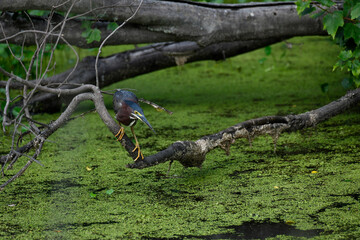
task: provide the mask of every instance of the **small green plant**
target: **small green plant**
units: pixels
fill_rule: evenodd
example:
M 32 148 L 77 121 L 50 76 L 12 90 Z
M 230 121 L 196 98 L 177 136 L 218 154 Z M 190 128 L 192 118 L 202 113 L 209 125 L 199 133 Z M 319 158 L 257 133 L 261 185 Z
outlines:
M 90 198 L 96 198 L 97 196 L 98 195 L 92 192 L 90 193 L 89 194 Z
M 115 189 L 110 189 L 106 191 L 106 194 L 110 195 L 113 194 L 114 190 Z
M 360 2 L 357 0 L 345 0 L 342 9 L 333 11 L 332 7 L 337 3 L 331 0 L 320 0 L 316 1 L 308 0 L 298 0 L 296 2 L 298 14 L 302 16 L 310 13 L 315 18 L 323 16 L 323 22 L 324 28 L 328 33 L 341 48 L 338 58 L 338 60 L 334 65 L 333 70 L 339 69 L 347 71 L 350 76 L 342 81 L 342 86 L 347 89 L 351 86 L 356 88 L 360 87 Z M 322 85 L 322 89 L 324 92 L 324 88 Z M 320 11 L 316 10 L 320 9 Z
M 96 41 L 100 42 L 101 38 L 101 32 L 100 30 L 96 28 L 92 28 L 93 21 L 83 21 L 82 26 L 85 29 L 83 33 L 80 35 L 86 39 L 88 44 L 94 42 L 92 41 Z

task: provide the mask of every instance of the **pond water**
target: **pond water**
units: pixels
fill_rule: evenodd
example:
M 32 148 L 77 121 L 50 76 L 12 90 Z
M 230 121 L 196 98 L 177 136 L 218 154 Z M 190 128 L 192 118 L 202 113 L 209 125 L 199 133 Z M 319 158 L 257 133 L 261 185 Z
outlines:
M 353 239 L 360 236 L 360 205 L 359 201 L 360 163 L 360 109 L 355 107 L 341 115 L 321 124 L 315 128 L 280 136 L 275 155 L 271 136 L 255 138 L 251 148 L 246 140 L 238 140 L 232 145 L 229 157 L 219 148 L 208 154 L 202 168 L 184 168 L 175 161 L 170 172 L 170 177 L 165 176 L 168 167 L 167 163 L 141 170 L 127 169 L 125 165 L 132 161 L 95 113 L 90 113 L 69 123 L 49 138 L 39 159 L 44 167 L 35 163 L 19 178 L 0 192 L 0 239 L 266 239 L 294 239 L 302 237 L 316 239 Z M 109 88 L 135 88 L 138 96 L 155 102 L 175 112 L 170 116 L 143 105 L 146 116 L 156 131 L 156 136 L 143 124 L 137 124 L 135 130 L 144 155 L 156 153 L 178 140 L 195 140 L 205 135 L 211 134 L 248 119 L 269 115 L 297 114 L 314 109 L 336 99 L 346 92 L 339 86 L 344 73 L 331 71 L 339 50 L 327 38 L 309 37 L 288 40 L 294 45 L 291 49 L 285 49 L 282 43 L 272 46 L 272 56 L 264 61 L 265 54 L 263 49 L 221 62 L 200 62 L 156 72 L 122 82 Z M 0 151 L 3 155 L 9 150 L 11 137 L 1 134 L 0 139 Z M 12 170 L 5 171 L 4 182 L 24 165 L 27 159 L 21 158 Z M 35 115 L 36 120 L 48 122 L 59 115 Z M 92 108 L 92 103 L 84 103 L 78 108 L 79 113 Z M 320 85 L 326 81 L 329 85 L 329 92 L 322 94 Z M 111 110 L 111 97 L 104 96 L 107 105 Z

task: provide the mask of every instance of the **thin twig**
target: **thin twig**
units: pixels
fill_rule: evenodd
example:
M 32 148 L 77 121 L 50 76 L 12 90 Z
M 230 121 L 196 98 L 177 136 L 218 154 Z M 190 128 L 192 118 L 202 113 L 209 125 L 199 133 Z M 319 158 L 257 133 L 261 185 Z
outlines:
M 22 156 L 24 156 L 30 159 L 38 164 L 43 167 L 45 166 L 38 160 L 33 157 L 30 156 L 26 154 L 16 153 Z
M 64 37 L 59 34 L 49 33 L 44 31 L 36 30 L 25 30 L 21 31 L 8 37 L 7 37 L 0 39 L 0 42 L 3 42 L 9 40 L 9 39 L 17 37 L 19 35 L 29 33 L 34 33 L 45 34 L 49 34 L 50 36 L 54 36 L 59 37 L 57 36 Z
M 43 127 L 48 128 L 49 128 L 49 125 L 47 124 L 45 124 L 41 122 L 35 120 L 31 118 L 29 118 L 25 116 L 25 117 L 27 120 L 37 124 Z
M 9 78 L 8 82 L 7 82 L 5 90 L 6 94 L 6 103 L 4 108 L 3 117 L 3 124 L 2 122 L 3 128 L 3 129 L 4 134 L 6 131 L 5 127 L 12 124 L 10 123 L 12 122 L 8 123 L 7 113 L 10 102 L 10 93 L 9 88 L 12 78 Z
M 95 70 L 96 82 L 96 86 L 99 87 L 99 83 L 98 68 L 98 63 L 99 57 L 101 53 L 102 48 L 107 40 L 114 34 L 115 34 L 116 31 L 121 28 L 129 21 L 133 18 L 134 18 L 137 13 L 139 10 L 143 2 L 143 0 L 141 0 L 138 6 L 133 14 L 120 25 L 104 39 L 99 48 L 98 51 L 95 62 Z
M 88 114 L 91 113 L 96 112 L 96 111 L 95 107 L 94 109 L 92 109 L 78 115 L 68 119 L 67 121 L 69 121 L 74 120 L 78 118 L 83 117 Z
M 0 185 L 0 191 L 4 189 L 8 184 L 12 182 L 17 178 L 23 174 L 27 168 L 31 165 L 33 161 L 30 159 L 20 171 L 13 176 L 7 181 L 4 184 Z
M 171 115 L 174 113 L 157 104 L 150 101 L 146 100 L 142 98 L 137 99 L 141 102 L 148 104 L 155 108 L 156 110 L 161 111 L 165 111 L 169 114 Z

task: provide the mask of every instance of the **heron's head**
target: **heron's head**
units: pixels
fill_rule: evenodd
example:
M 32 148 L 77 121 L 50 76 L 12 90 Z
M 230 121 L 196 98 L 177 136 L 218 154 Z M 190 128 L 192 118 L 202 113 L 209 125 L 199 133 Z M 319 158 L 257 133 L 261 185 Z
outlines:
M 137 103 L 129 101 L 125 101 L 129 106 L 131 109 L 130 118 L 131 118 L 135 120 L 139 120 L 146 124 L 155 134 L 155 130 L 152 127 L 151 125 L 146 118 L 142 109 Z

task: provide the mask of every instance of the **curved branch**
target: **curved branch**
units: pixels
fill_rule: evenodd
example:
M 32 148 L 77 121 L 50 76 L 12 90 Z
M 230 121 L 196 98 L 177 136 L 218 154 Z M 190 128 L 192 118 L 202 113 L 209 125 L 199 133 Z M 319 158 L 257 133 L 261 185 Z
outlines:
M 78 105 L 83 101 L 88 100 L 92 100 L 94 103 L 97 111 L 103 122 L 114 135 L 118 132 L 120 128 L 119 126 L 110 115 L 105 106 L 102 95 L 100 91 L 97 87 L 91 85 L 91 90 L 94 92 L 83 93 L 76 96 L 70 103 L 64 112 L 60 115 L 58 119 L 51 123 L 32 140 L 26 144 L 12 151 L 8 154 L 0 157 L 0 162 L 3 166 L 2 169 L 2 173 L 4 170 L 4 166 L 10 162 L 9 166 L 10 168 L 17 161 L 19 157 L 23 156 L 32 149 L 37 149 L 34 155 L 19 172 L 12 177 L 7 181 L 4 184 L 0 185 L 0 190 L 13 181 L 23 173 L 30 165 L 33 161 L 37 161 L 36 158 L 40 154 L 43 144 L 53 133 L 70 120 L 70 117 L 75 110 Z M 128 136 L 124 133 L 121 143 L 128 152 L 133 159 L 137 158 L 138 153 L 137 151 L 133 152 L 134 145 Z M 47 91 L 51 91 L 51 89 L 44 89 Z
M 360 102 L 360 88 L 349 92 L 341 98 L 315 110 L 296 115 L 278 116 L 270 116 L 249 120 L 235 125 L 215 134 L 203 137 L 196 141 L 179 141 L 174 143 L 164 150 L 155 154 L 127 165 L 128 168 L 144 168 L 153 166 L 163 162 L 176 160 L 186 167 L 201 167 L 207 153 L 213 149 L 219 147 L 225 150 L 228 155 L 232 143 L 239 138 L 245 138 L 251 140 L 257 136 L 270 134 L 273 138 L 275 147 L 276 142 L 280 134 L 285 131 L 291 132 L 314 126 L 326 120 L 343 112 L 349 108 Z

